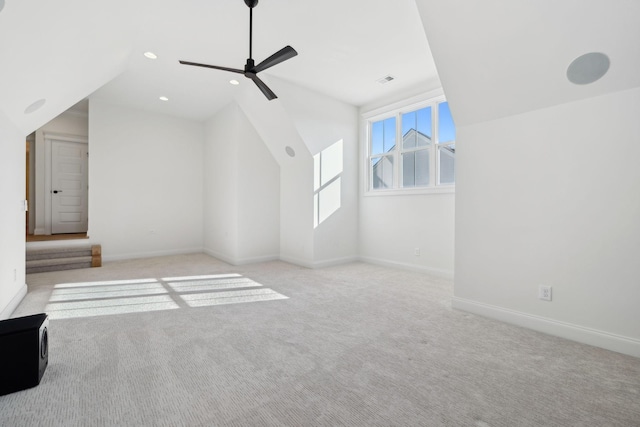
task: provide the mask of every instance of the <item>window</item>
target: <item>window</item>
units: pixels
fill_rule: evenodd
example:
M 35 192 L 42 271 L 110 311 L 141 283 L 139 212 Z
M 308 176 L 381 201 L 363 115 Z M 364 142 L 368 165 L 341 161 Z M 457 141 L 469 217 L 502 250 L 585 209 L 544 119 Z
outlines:
M 368 191 L 393 190 L 414 190 L 452 187 L 455 183 L 455 127 L 448 103 L 440 97 L 405 108 L 400 108 L 368 119 L 368 156 L 369 172 Z

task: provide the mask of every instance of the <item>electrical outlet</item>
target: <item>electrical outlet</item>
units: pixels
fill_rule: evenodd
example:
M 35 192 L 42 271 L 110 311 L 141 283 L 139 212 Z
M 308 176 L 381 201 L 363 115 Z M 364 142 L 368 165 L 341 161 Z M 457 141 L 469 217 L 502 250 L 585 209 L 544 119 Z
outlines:
M 539 291 L 538 298 L 542 300 L 549 301 L 553 300 L 552 299 L 552 286 L 540 285 L 539 287 Z
M 416 256 L 420 256 L 420 248 L 414 248 L 414 255 Z

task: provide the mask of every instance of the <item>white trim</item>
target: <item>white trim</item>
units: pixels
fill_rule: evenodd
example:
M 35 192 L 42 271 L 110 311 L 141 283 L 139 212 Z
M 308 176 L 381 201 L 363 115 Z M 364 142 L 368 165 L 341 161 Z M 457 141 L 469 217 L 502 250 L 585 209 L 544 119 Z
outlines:
M 284 262 L 306 268 L 313 269 L 319 269 L 329 267 L 336 266 L 359 261 L 359 257 L 355 256 L 343 257 L 310 262 L 301 260 L 297 258 L 286 256 L 280 256 L 280 260 Z
M 139 252 L 123 254 L 112 255 L 104 254 L 104 251 L 102 255 L 103 262 L 119 261 L 126 260 L 145 258 L 159 257 L 164 256 L 178 255 L 191 254 L 202 253 L 203 251 L 201 247 L 196 248 L 189 248 L 174 250 L 168 250 L 149 252 Z
M 9 303 L 0 313 L 0 320 L 4 320 L 9 318 L 21 302 L 26 295 L 28 289 L 26 283 L 19 288 L 17 292 Z
M 43 132 L 43 139 L 55 140 L 72 142 L 83 143 L 88 144 L 88 136 L 69 134 L 63 133 L 47 132 Z
M 452 304 L 453 308 L 534 330 L 567 339 L 636 357 L 640 357 L 640 340 L 582 326 L 534 315 L 457 297 L 452 297 Z
M 53 157 L 52 152 L 52 141 L 60 141 L 84 144 L 88 144 L 88 137 L 80 135 L 50 132 L 43 132 L 43 137 L 45 153 L 44 164 L 44 234 L 47 235 L 52 235 L 52 198 L 51 194 L 52 188 L 51 178 Z
M 455 185 L 440 185 L 436 187 L 428 187 L 400 188 L 394 189 L 374 190 L 366 191 L 363 195 L 364 197 L 379 196 L 402 196 L 413 195 L 436 194 L 455 194 Z
M 444 193 L 455 193 L 455 184 L 440 184 L 440 177 L 439 170 L 440 166 L 439 151 L 442 146 L 453 145 L 455 141 L 440 144 L 438 140 L 439 130 L 439 105 L 446 101 L 443 90 L 437 89 L 402 101 L 361 113 L 360 129 L 361 159 L 361 176 L 364 196 L 383 196 L 394 195 L 398 192 L 405 195 L 426 195 Z M 416 187 L 402 187 L 402 163 L 403 153 L 416 150 L 407 150 L 402 147 L 402 115 L 419 110 L 424 108 L 431 108 L 432 138 L 431 148 L 427 148 L 429 155 L 429 185 Z M 372 123 L 382 121 L 394 117 L 396 120 L 396 144 L 392 153 L 386 153 L 371 155 L 371 129 Z M 389 155 L 393 160 L 393 187 L 388 189 L 373 189 L 371 159 L 384 157 Z
M 279 255 L 269 255 L 256 257 L 244 258 L 237 258 L 228 256 L 210 249 L 205 248 L 203 252 L 208 255 L 222 261 L 235 266 L 251 264 L 273 261 L 279 260 Z
M 377 108 L 367 111 L 361 111 L 361 116 L 366 122 L 379 116 L 383 116 L 395 110 L 411 110 L 420 108 L 420 105 L 432 99 L 440 97 L 444 97 L 444 93 L 442 89 L 437 89 L 421 94 Z
M 284 262 L 302 267 L 307 268 L 313 269 L 314 268 L 313 263 L 308 261 L 297 258 L 284 255 L 280 255 L 279 259 Z
M 314 261 L 311 268 L 317 269 L 319 268 L 323 268 L 341 265 L 359 261 L 359 256 L 350 256 L 346 257 L 335 258 L 317 261 Z
M 423 273 L 434 276 L 450 280 L 454 280 L 454 272 L 451 270 L 447 270 L 424 266 L 381 259 L 363 256 L 359 256 L 359 260 L 366 263 L 383 266 L 385 267 L 396 268 Z

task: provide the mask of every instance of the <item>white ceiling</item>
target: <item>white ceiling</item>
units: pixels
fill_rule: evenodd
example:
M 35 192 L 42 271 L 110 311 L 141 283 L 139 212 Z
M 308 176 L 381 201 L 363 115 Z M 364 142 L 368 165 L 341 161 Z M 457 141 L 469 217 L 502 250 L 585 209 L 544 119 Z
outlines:
M 458 126 L 490 120 L 640 86 L 640 0 L 562 0 L 509 1 L 501 0 L 416 0 L 440 75 L 442 84 Z M 577 85 L 569 82 L 566 76 L 567 67 L 575 58 L 589 52 L 602 52 L 610 58 L 609 72 L 598 81 L 587 85 Z M 544 135 L 544 128 L 530 131 Z
M 111 102 L 196 120 L 205 120 L 231 101 L 237 88 L 228 83 L 231 78 L 239 78 L 241 85 L 254 84 L 242 76 L 221 71 L 179 65 L 179 59 L 243 69 L 248 53 L 249 10 L 242 0 L 153 0 L 94 2 L 83 0 L 8 0 L 0 15 L 0 54 L 4 65 L 0 70 L 0 111 L 27 133 L 43 124 L 88 95 L 107 99 Z M 286 45 L 294 46 L 299 55 L 264 72 L 261 76 L 266 83 L 272 75 L 358 106 L 413 88 L 428 90 L 441 86 L 414 0 L 324 0 L 315 2 L 295 0 L 262 0 L 254 10 L 253 56 L 257 63 Z M 45 106 L 31 114 L 24 114 L 25 107 L 42 98 L 47 100 Z M 375 81 L 389 73 L 397 79 L 383 86 Z M 143 55 L 147 50 L 158 54 L 158 60 L 147 60 Z M 159 101 L 159 96 L 168 96 L 169 102 Z

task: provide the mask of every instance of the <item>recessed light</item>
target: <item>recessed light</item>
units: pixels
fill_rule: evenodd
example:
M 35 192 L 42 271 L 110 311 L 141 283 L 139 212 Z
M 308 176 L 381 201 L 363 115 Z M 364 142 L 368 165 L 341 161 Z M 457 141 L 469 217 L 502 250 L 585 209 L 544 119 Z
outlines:
M 24 111 L 25 114 L 29 114 L 34 112 L 39 109 L 46 103 L 46 99 L 39 99 L 27 107 Z
M 144 56 L 149 59 L 157 59 L 157 55 L 152 52 L 149 51 L 144 53 Z
M 232 79 L 231 81 L 230 79 L 230 84 L 235 85 L 239 85 L 239 81 L 234 79 Z
M 580 56 L 573 60 L 567 69 L 566 74 L 569 81 L 575 84 L 582 85 L 593 83 L 605 75 L 609 69 L 610 61 L 607 55 L 597 52 L 591 52 Z
M 167 101 L 169 100 L 168 97 L 164 96 L 161 96 L 158 98 L 162 101 Z

